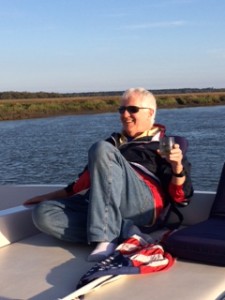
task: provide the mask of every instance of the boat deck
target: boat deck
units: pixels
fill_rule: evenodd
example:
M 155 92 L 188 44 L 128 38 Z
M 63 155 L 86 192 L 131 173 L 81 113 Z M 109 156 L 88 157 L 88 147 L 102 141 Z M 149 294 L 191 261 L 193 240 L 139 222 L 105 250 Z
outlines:
M 31 299 L 33 300 L 44 299 L 48 300 L 60 298 L 66 295 L 74 289 L 78 280 L 92 265 L 84 260 L 90 250 L 84 246 L 65 244 L 43 234 L 38 234 L 0 249 L 0 279 L 0 299 Z
M 87 246 L 67 244 L 54 239 L 43 234 L 38 234 L 0 249 L 0 300 L 6 299 L 53 300 L 64 297 L 72 292 L 75 288 L 77 283 L 81 277 L 93 264 L 86 261 L 86 257 L 92 248 Z M 106 285 L 95 291 L 88 294 L 85 299 L 90 300 L 102 299 L 107 300 L 142 299 L 161 300 L 159 299 L 188 300 L 212 300 L 223 299 L 221 293 L 225 288 L 225 268 L 181 261 L 176 261 L 175 265 L 170 269 L 166 271 L 147 275 L 127 275 L 117 280 Z
M 77 245 L 63 242 L 41 233 L 34 227 L 31 217 L 31 210 L 20 206 L 0 211 L 0 300 L 52 300 L 63 299 L 75 290 L 79 280 L 94 264 L 87 261 L 86 257 L 93 250 L 91 246 Z M 171 299 L 176 300 L 225 300 L 225 268 L 186 261 L 177 260 L 169 270 L 145 275 L 124 275 L 117 280 L 105 285 L 93 292 L 86 295 L 84 300 L 122 300 L 126 299 L 159 300 Z M 186 226 L 206 219 L 209 213 L 215 193 L 195 192 L 194 198 L 189 206 L 183 210 Z M 17 206 L 33 195 L 40 193 L 39 186 L 23 187 L 0 187 L 0 197 L 5 206 L 11 207 L 17 202 Z M 56 186 L 46 187 L 42 186 L 40 190 L 44 192 L 56 189 Z

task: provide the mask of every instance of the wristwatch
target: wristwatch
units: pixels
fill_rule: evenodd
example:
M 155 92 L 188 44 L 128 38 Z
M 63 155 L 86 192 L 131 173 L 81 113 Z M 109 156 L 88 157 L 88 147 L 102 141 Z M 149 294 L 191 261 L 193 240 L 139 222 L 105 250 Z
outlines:
M 184 168 L 180 173 L 174 173 L 172 170 L 172 175 L 175 177 L 179 177 L 177 178 L 184 177 L 186 175 L 185 172 Z

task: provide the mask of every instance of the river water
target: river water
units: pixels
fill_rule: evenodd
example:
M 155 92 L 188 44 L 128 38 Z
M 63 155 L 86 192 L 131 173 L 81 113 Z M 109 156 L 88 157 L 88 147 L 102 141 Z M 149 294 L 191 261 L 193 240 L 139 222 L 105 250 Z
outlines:
M 37 119 L 13 121 L 4 121 L 0 122 L 0 134 L 1 138 L 0 151 L 0 184 L 57 184 L 59 183 L 66 184 L 74 180 L 85 165 L 87 158 L 87 150 L 93 142 L 107 137 L 114 131 L 120 131 L 120 126 L 119 115 L 116 113 L 101 114 L 65 116 L 41 119 Z M 167 126 L 167 134 L 181 135 L 187 137 L 189 141 L 188 157 L 192 164 L 192 175 L 194 188 L 198 190 L 216 190 L 220 174 L 225 157 L 225 106 L 213 106 L 209 107 L 205 107 L 174 109 L 162 109 L 158 110 L 156 121 Z

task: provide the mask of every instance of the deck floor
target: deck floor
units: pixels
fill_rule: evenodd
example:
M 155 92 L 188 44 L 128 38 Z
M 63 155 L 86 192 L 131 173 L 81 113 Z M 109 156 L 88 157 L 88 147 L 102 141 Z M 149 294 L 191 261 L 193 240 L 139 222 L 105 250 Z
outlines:
M 0 249 L 0 300 L 14 300 L 18 299 L 29 300 L 54 300 L 64 297 L 75 289 L 76 285 L 80 278 L 93 264 L 86 261 L 86 258 L 92 249 L 91 247 L 79 245 L 73 245 L 62 242 L 42 234 L 36 235 Z M 164 299 L 183 300 L 215 300 L 223 298 L 218 298 L 225 290 L 225 269 L 221 267 L 210 266 L 199 264 L 177 261 L 173 267 L 167 271 L 146 275 L 128 275 L 104 286 L 86 296 L 86 300 L 122 300 L 127 299 L 132 300 L 137 299 L 166 300 Z
M 73 245 L 62 242 L 42 234 L 39 234 L 23 240 L 0 249 L 0 299 L 10 299 L 51 300 L 62 297 L 74 290 L 80 277 L 93 265 L 85 260 L 91 249 L 80 245 Z

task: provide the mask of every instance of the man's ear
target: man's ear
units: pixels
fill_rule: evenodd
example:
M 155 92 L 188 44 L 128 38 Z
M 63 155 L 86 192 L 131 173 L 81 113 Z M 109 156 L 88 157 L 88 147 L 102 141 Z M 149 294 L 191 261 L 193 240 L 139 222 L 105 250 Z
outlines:
M 154 110 L 153 109 L 149 109 L 149 113 L 151 117 L 153 116 L 154 112 Z

